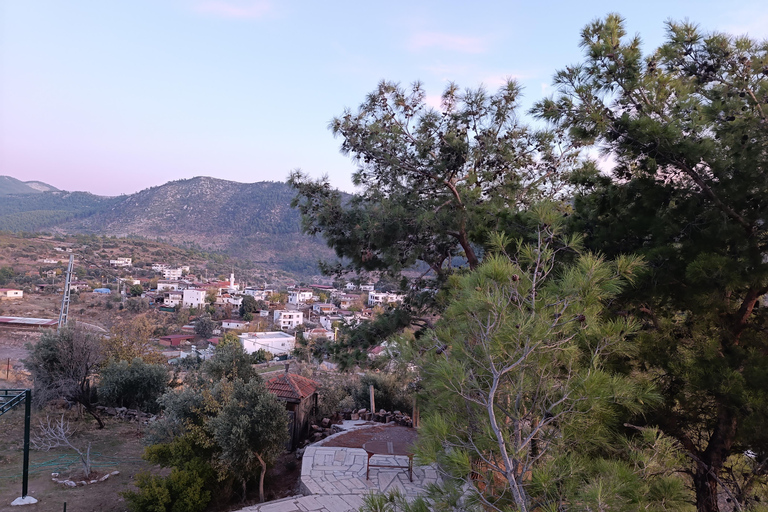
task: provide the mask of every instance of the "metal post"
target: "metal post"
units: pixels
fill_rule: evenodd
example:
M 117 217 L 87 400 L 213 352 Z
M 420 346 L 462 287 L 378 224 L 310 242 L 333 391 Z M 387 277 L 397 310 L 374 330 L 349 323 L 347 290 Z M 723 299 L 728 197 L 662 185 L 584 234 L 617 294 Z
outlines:
M 23 467 L 22 498 L 26 498 L 28 493 L 28 483 L 29 461 L 30 435 L 31 411 L 31 390 L 27 389 L 25 392 L 25 421 L 24 442 Z

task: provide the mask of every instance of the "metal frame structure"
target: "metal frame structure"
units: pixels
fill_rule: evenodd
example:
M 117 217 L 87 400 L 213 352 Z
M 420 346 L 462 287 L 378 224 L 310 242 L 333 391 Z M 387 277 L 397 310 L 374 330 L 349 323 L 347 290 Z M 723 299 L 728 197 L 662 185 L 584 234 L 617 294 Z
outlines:
M 25 418 L 24 441 L 23 465 L 22 488 L 22 498 L 26 498 L 28 493 L 29 454 L 30 444 L 31 401 L 31 389 L 0 389 L 0 416 L 8 412 L 23 401 L 25 404 Z
M 64 291 L 59 317 L 57 331 L 60 332 L 65 327 L 68 321 L 68 313 L 70 301 L 70 294 L 71 276 L 73 271 L 74 255 L 70 254 L 68 269 L 66 275 Z

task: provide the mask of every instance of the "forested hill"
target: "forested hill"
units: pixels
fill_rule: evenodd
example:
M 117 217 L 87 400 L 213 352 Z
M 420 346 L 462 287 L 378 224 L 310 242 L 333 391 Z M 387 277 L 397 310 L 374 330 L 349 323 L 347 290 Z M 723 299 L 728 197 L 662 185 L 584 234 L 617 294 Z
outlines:
M 85 193 L 48 192 L 32 195 L 0 196 L 0 230 L 17 231 L 53 231 L 72 234 L 79 233 L 125 236 L 133 235 L 180 244 L 194 244 L 205 249 L 214 249 L 267 266 L 301 274 L 315 274 L 317 257 L 330 256 L 331 252 L 322 241 L 300 234 L 300 214 L 289 206 L 294 193 L 287 184 L 280 182 L 241 183 L 207 177 L 174 181 L 133 194 L 110 198 L 105 198 Z
M 259 233 L 270 234 L 288 234 L 301 232 L 299 214 L 289 206 L 294 193 L 285 183 L 275 182 L 241 183 L 206 177 L 198 177 L 190 179 L 174 181 L 133 194 L 119 197 L 113 204 L 78 222 L 68 224 L 67 228 L 111 234 L 136 234 L 149 237 L 166 237 L 183 236 L 190 238 L 217 238 L 223 235 L 247 236 Z
M 39 181 L 30 181 L 24 182 L 10 176 L 0 176 L 0 196 L 12 194 L 36 194 L 48 191 L 57 191 L 55 187 Z

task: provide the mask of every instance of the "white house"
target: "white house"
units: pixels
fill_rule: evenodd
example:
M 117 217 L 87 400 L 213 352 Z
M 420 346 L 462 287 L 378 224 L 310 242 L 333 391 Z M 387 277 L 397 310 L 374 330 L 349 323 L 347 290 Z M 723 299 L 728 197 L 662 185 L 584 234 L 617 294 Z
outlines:
M 378 305 L 384 305 L 402 302 L 404 296 L 399 294 L 383 292 L 370 292 L 368 296 L 368 306 L 371 307 Z
M 177 280 L 181 279 L 182 275 L 182 268 L 166 268 L 161 271 L 165 280 Z
M 186 289 L 183 292 L 183 307 L 192 307 L 199 308 L 205 305 L 206 294 L 207 294 L 206 290 Z
M 178 290 L 172 290 L 164 293 L 163 304 L 164 306 L 175 307 L 181 304 L 183 299 L 183 292 Z
M 119 258 L 112 260 L 110 260 L 110 265 L 111 265 L 115 267 L 128 267 L 132 266 L 132 258 L 128 258 L 120 257 Z
M 345 294 L 338 297 L 339 302 L 340 304 L 340 308 L 344 310 L 348 309 L 356 303 L 361 302 L 362 297 L 359 295 Z
M 312 311 L 316 314 L 321 315 L 334 313 L 337 309 L 335 305 L 330 303 L 316 303 L 312 305 Z
M 268 332 L 260 332 L 246 333 L 238 335 L 243 345 L 244 350 L 250 354 L 262 349 L 266 350 L 276 356 L 289 354 L 293 351 L 295 344 L 295 336 L 281 331 L 272 331 Z
M 317 338 L 324 337 L 334 342 L 334 331 L 333 331 L 320 327 L 304 332 L 303 335 L 306 339 L 312 340 Z
M 245 320 L 235 319 L 227 319 L 222 321 L 222 329 L 233 329 L 242 330 L 247 328 L 251 324 Z
M 184 288 L 185 284 L 178 281 L 172 280 L 158 280 L 157 287 L 157 292 L 172 290 L 180 290 Z
M 357 285 L 351 282 L 349 282 L 345 285 L 344 289 L 348 291 L 354 291 L 358 289 Z
M 18 299 L 23 298 L 23 290 L 4 288 L 0 288 L 0 299 Z
M 274 293 L 274 290 L 270 289 L 245 288 L 243 292 L 245 295 L 249 295 L 253 297 L 257 300 L 268 300 L 270 296 Z
M 367 284 L 361 284 L 359 288 L 362 291 L 366 292 L 370 292 L 374 290 L 374 284 L 370 283 L 365 283 Z
M 275 325 L 282 329 L 291 329 L 295 328 L 299 325 L 303 324 L 303 312 L 299 311 L 285 310 L 275 310 L 274 312 L 273 321 Z
M 288 292 L 288 303 L 296 305 L 301 304 L 313 299 L 314 292 L 310 289 L 298 289 L 296 290 L 292 290 Z

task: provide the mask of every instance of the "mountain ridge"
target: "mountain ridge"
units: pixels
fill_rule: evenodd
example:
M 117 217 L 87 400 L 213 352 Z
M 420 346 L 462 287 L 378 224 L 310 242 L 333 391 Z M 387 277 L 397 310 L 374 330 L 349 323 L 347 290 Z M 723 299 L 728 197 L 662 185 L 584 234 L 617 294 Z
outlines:
M 168 241 L 177 244 L 193 244 L 205 249 L 216 250 L 269 267 L 304 275 L 317 275 L 317 258 L 333 257 L 332 251 L 320 240 L 301 233 L 300 213 L 289 206 L 295 191 L 284 182 L 265 182 L 243 183 L 205 176 L 198 176 L 148 188 L 132 194 L 113 197 L 103 197 L 83 192 L 52 191 L 29 195 L 0 196 L 0 229 L 12 231 L 50 231 L 63 234 L 93 234 L 115 236 L 137 236 Z

